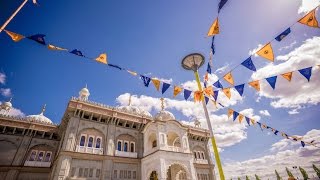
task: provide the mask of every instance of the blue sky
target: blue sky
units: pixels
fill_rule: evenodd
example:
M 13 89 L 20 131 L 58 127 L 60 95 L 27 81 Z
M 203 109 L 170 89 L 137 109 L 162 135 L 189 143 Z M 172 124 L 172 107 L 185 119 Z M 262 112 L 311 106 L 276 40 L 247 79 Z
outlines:
M 162 1 L 94 1 L 58 1 L 39 1 L 40 6 L 34 6 L 30 1 L 5 29 L 25 35 L 41 33 L 46 35 L 46 41 L 58 46 L 70 49 L 80 49 L 87 57 L 95 57 L 106 51 L 110 63 L 119 65 L 149 76 L 167 79 L 174 84 L 195 87 L 193 74 L 182 69 L 180 65 L 181 59 L 189 53 L 198 52 L 203 54 L 208 61 L 211 39 L 206 36 L 208 29 L 217 15 L 217 1 L 204 0 L 200 2 L 192 0 Z M 32 41 L 23 40 L 18 43 L 13 42 L 3 31 L 0 35 L 1 68 L 0 72 L 6 76 L 5 82 L 1 83 L 2 93 L 0 100 L 4 101 L 12 97 L 14 107 L 27 115 L 39 113 L 43 104 L 47 104 L 46 115 L 56 123 L 59 123 L 70 97 L 78 95 L 78 91 L 87 84 L 91 93 L 90 100 L 112 105 L 127 104 L 127 93 L 136 95 L 135 104 L 153 103 L 152 105 L 141 107 L 150 110 L 154 114 L 161 108 L 156 98 L 162 97 L 152 86 L 145 88 L 139 79 L 128 74 L 68 53 L 52 51 Z M 216 36 L 216 51 L 213 70 L 218 76 L 212 75 L 212 79 L 219 77 L 246 59 L 251 51 L 257 48 L 259 44 L 265 44 L 299 19 L 320 1 L 264 0 L 229 1 L 220 13 L 220 34 Z M 266 86 L 260 94 L 251 88 L 246 87 L 243 98 L 221 99 L 223 103 L 238 111 L 242 111 L 259 119 L 270 126 L 294 135 L 311 134 L 320 138 L 320 125 L 317 121 L 320 98 L 319 91 L 319 79 L 311 79 L 310 84 L 296 76 L 295 83 L 282 85 L 290 90 L 283 89 L 273 92 Z M 303 150 L 297 145 L 282 141 L 281 137 L 262 132 L 257 128 L 236 125 L 228 130 L 224 119 L 227 109 L 211 110 L 213 124 L 222 129 L 219 134 L 221 138 L 221 157 L 226 167 L 227 177 L 244 175 L 251 173 L 237 169 L 232 170 L 232 164 L 246 163 L 250 160 L 280 153 L 284 150 L 298 153 Z M 254 75 L 243 67 L 237 68 L 233 73 L 236 84 L 248 82 L 251 78 L 268 76 L 313 65 L 320 62 L 311 60 L 320 57 L 318 42 L 320 33 L 319 29 L 297 24 L 292 27 L 292 33 L 281 42 L 272 42 L 276 59 L 274 66 L 260 57 L 253 58 L 256 67 L 261 70 Z M 169 90 L 163 97 L 168 98 L 168 110 L 174 112 L 177 119 L 181 119 L 190 124 L 191 114 L 203 119 L 201 111 L 184 110 L 183 97 L 179 96 L 174 100 Z M 1 25 L 22 1 L 13 2 L 8 0 L 1 0 Z M 286 147 L 275 151 L 272 147 L 279 145 L 287 143 Z M 199 70 L 202 76 L 206 70 L 204 66 Z M 263 115 L 258 111 L 268 111 L 270 115 Z M 298 60 L 290 64 L 292 56 Z M 202 106 L 188 103 L 188 107 Z M 309 93 L 310 99 L 303 96 L 312 89 Z M 314 154 L 302 159 L 312 159 Z M 213 120 L 221 118 L 221 122 Z M 301 57 L 294 53 L 301 53 Z M 310 59 L 302 59 L 310 56 Z M 224 143 L 229 141 L 234 143 Z M 2 92 L 6 89 L 7 93 Z

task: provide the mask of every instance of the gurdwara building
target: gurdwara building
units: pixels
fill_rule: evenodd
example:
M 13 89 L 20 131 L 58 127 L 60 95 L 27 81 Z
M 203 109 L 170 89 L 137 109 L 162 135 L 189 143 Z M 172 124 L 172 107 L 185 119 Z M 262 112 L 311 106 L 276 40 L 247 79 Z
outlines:
M 113 107 L 87 100 L 90 94 L 88 88 L 83 88 L 79 93 L 79 97 L 72 97 L 68 103 L 60 124 L 54 124 L 45 114 L 45 106 L 40 114 L 23 117 L 8 116 L 8 112 L 13 108 L 10 101 L 1 103 L 0 126 L 0 179 L 9 180 L 44 180 L 48 179 L 59 180 L 87 179 L 92 180 L 215 180 L 214 165 L 211 158 L 208 142 L 210 135 L 209 131 L 200 127 L 199 122 L 192 126 L 180 123 L 171 112 L 163 109 L 153 116 L 148 112 L 129 104 L 128 106 Z

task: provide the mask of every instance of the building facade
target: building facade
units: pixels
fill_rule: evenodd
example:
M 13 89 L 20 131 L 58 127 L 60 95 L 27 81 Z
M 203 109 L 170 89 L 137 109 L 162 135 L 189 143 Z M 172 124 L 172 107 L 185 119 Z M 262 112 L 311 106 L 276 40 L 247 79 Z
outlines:
M 210 156 L 210 151 L 208 147 L 208 141 L 210 137 L 209 131 L 199 127 L 199 122 L 195 123 L 196 127 L 182 124 L 176 120 L 172 113 L 165 110 L 162 103 L 162 110 L 153 116 L 148 112 L 130 105 L 117 107 L 108 106 L 87 100 L 90 94 L 88 88 L 83 88 L 79 93 L 79 98 L 72 97 L 68 104 L 60 124 L 54 125 L 51 120 L 44 116 L 45 106 L 40 114 L 27 116 L 23 118 L 9 116 L 5 114 L 12 108 L 11 102 L 5 102 L 1 104 L 0 126 L 0 179 L 8 180 L 13 179 L 46 179 L 63 180 L 67 179 L 116 180 L 124 179 L 141 180 L 215 180 L 214 166 Z

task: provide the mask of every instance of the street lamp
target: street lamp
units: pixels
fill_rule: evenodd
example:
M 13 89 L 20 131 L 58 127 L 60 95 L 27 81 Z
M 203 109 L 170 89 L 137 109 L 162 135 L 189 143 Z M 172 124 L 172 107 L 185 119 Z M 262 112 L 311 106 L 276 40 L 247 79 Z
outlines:
M 205 62 L 204 57 L 204 56 L 198 53 L 192 53 L 183 58 L 182 62 L 181 63 L 182 67 L 187 70 L 191 70 L 193 71 L 197 82 L 199 92 L 200 91 L 202 91 L 202 87 L 200 81 L 198 70 L 204 63 Z M 208 126 L 211 136 L 211 140 L 213 147 L 215 157 L 219 172 L 220 178 L 221 180 L 225 180 L 225 179 L 222 167 L 218 150 L 213 132 L 212 127 L 209 116 L 204 97 L 203 92 L 201 95 L 202 103 L 206 118 Z

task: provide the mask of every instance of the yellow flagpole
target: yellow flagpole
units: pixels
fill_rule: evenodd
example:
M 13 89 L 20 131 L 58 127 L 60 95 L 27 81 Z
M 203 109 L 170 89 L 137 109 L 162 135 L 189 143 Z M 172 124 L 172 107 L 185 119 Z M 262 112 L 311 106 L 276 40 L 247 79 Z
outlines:
M 16 10 L 9 18 L 1 27 L 0 30 L 0 34 L 10 22 L 14 17 L 22 8 L 26 3 L 28 0 L 24 0 L 24 1 Z
M 207 122 L 208 126 L 211 136 L 211 140 L 214 152 L 216 163 L 218 167 L 220 178 L 220 180 L 225 180 L 224 173 L 222 167 L 220 158 L 218 150 L 215 139 L 213 132 L 213 131 L 209 116 L 203 93 L 202 94 L 202 99 L 203 109 L 204 109 Z M 197 83 L 199 91 L 202 91 L 202 87 L 201 85 L 199 76 L 198 71 L 194 71 L 194 73 Z

